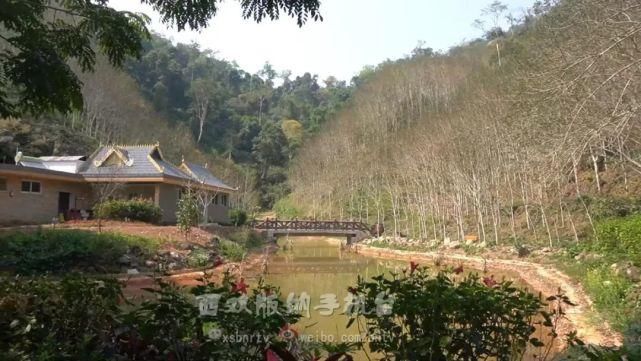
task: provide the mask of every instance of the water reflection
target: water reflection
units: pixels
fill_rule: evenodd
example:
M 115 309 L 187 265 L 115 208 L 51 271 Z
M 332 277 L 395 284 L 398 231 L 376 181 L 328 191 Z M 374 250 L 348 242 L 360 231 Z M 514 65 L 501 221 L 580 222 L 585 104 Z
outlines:
M 267 269 L 267 283 L 280 287 L 283 297 L 287 297 L 292 293 L 300 299 L 300 295 L 309 296 L 309 313 L 302 311 L 303 317 L 296 326 L 300 334 L 312 340 L 330 342 L 353 342 L 358 340 L 360 334 L 357 323 L 346 329 L 348 318 L 344 314 L 345 300 L 348 295 L 347 288 L 356 284 L 359 275 L 367 279 L 373 276 L 393 270 L 399 271 L 406 266 L 406 262 L 379 260 L 358 255 L 344 250 L 341 240 L 305 238 L 279 240 L 280 250 L 271 257 Z M 357 355 L 356 360 L 366 360 L 365 355 Z M 332 315 L 321 315 L 331 310 Z

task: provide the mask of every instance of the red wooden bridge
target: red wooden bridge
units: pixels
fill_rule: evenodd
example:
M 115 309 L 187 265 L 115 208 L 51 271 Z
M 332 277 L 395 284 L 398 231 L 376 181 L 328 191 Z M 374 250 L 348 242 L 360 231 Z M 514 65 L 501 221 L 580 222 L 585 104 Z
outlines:
M 267 219 L 263 220 L 255 220 L 250 223 L 251 227 L 257 230 L 266 232 L 268 237 L 272 239 L 280 235 L 297 236 L 342 236 L 347 237 L 347 242 L 358 241 L 370 236 L 370 227 L 362 222 L 348 221 L 304 220 L 288 220 Z

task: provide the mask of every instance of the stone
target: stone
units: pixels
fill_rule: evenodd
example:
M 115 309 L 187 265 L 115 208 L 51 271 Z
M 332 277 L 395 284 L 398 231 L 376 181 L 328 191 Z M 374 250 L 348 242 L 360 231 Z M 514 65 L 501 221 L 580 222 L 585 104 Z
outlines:
M 172 262 L 168 264 L 167 267 L 168 270 L 173 270 L 178 268 L 178 264 L 176 262 Z
M 633 266 L 631 265 L 625 269 L 623 273 L 625 277 L 629 280 L 633 282 L 637 282 L 641 281 L 641 272 L 638 267 Z
M 461 247 L 461 245 L 459 241 L 452 241 L 447 244 L 447 248 L 452 249 L 457 249 Z
M 446 245 L 450 244 L 451 240 L 450 237 L 445 237 L 443 243 Z
M 146 260 L 145 262 L 145 266 L 149 268 L 155 268 L 157 264 L 157 262 L 153 260 Z
M 118 263 L 121 265 L 130 265 L 131 263 L 131 258 L 130 256 L 125 254 L 118 259 Z
M 174 251 L 170 251 L 169 254 L 170 257 L 174 259 L 179 259 L 181 258 L 180 254 Z
M 133 246 L 129 248 L 129 253 L 134 255 L 139 256 L 143 254 L 141 247 L 137 246 Z
M 131 268 L 133 269 L 128 269 L 127 272 L 128 275 L 136 275 L 140 273 L 136 268 Z
M 487 243 L 484 241 L 483 241 L 479 243 L 478 242 L 477 247 L 481 248 L 485 248 L 487 247 Z

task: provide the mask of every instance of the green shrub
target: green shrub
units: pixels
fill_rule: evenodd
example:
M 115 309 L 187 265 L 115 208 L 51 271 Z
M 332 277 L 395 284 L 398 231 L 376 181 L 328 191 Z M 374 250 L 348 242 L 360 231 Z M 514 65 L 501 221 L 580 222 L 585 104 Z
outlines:
M 277 217 L 285 219 L 290 219 L 297 218 L 301 216 L 301 211 L 293 205 L 294 204 L 289 197 L 285 197 L 278 200 L 274 205 L 273 209 L 277 216 Z
M 493 359 L 502 360 L 521 359 L 528 346 L 539 348 L 538 354 L 546 352 L 543 343 L 535 337 L 536 330 L 535 325 L 536 319 L 544 320 L 548 326 L 541 326 L 540 334 L 548 334 L 557 320 L 563 317 L 562 310 L 555 314 L 549 314 L 544 309 L 544 304 L 540 298 L 505 281 L 496 281 L 492 278 L 481 279 L 476 275 L 458 276 L 450 272 L 440 272 L 433 276 L 427 269 L 411 264 L 410 269 L 390 277 L 376 276 L 369 282 L 360 277 L 356 286 L 348 288 L 354 299 L 345 312 L 350 318 L 349 325 L 357 321 L 364 329 L 371 351 L 392 360 L 480 360 Z M 558 295 L 546 299 L 558 305 L 570 302 L 564 295 Z
M 588 207 L 594 218 L 601 219 L 615 217 L 625 217 L 641 213 L 641 199 L 629 198 L 600 198 L 596 199 L 592 199 Z
M 220 252 L 224 258 L 233 262 L 239 262 L 243 260 L 247 252 L 246 247 L 240 244 L 223 238 L 220 242 Z
M 115 345 L 108 344 L 112 334 L 112 330 L 118 327 L 117 316 L 121 311 L 118 304 L 122 297 L 121 286 L 116 279 L 94 280 L 84 278 L 68 277 L 60 281 L 40 277 L 35 279 L 13 278 L 0 278 L 0 359 L 8 361 L 49 360 L 116 360 L 107 356 Z
M 264 360 L 266 348 L 283 343 L 279 335 L 282 328 L 297 321 L 299 316 L 286 307 L 278 290 L 261 282 L 248 291 L 245 305 L 250 312 L 235 312 L 225 311 L 224 305 L 237 299 L 242 293 L 234 284 L 244 283 L 225 274 L 222 284 L 205 283 L 191 289 L 191 296 L 178 287 L 159 281 L 157 289 L 146 289 L 153 294 L 139 305 L 120 307 L 123 297 L 121 284 L 116 280 L 95 280 L 74 277 L 56 281 L 45 278 L 26 279 L 18 278 L 0 278 L 0 361 L 56 360 L 64 361 L 79 360 L 104 361 L 139 360 L 184 360 L 197 361 L 220 360 Z M 221 307 L 216 315 L 201 315 L 196 297 L 206 294 L 219 294 Z M 270 312 L 255 313 L 266 294 L 274 294 Z M 251 335 L 242 345 L 226 340 L 236 335 Z M 211 338 L 206 331 L 214 329 L 223 337 Z
M 188 233 L 190 232 L 192 227 L 197 226 L 200 214 L 198 204 L 195 196 L 190 192 L 182 194 L 182 195 L 178 202 L 177 207 L 176 215 L 177 219 L 177 224 L 181 231 Z
M 88 231 L 59 229 L 57 230 L 43 230 L 32 233 L 13 233 L 0 236 L 0 268 L 7 269 L 22 274 L 31 274 L 43 272 L 63 272 L 75 269 L 85 269 L 91 267 L 101 267 L 110 270 L 117 269 L 117 260 L 132 247 L 137 247 L 144 253 L 151 254 L 158 248 L 159 242 L 148 238 L 111 233 L 96 233 Z
M 210 256 L 210 252 L 205 249 L 194 249 L 189 255 L 187 259 L 187 264 L 191 267 L 204 267 L 209 264 Z
M 159 223 L 162 217 L 162 210 L 151 201 L 143 199 L 133 199 L 129 200 L 109 200 L 99 204 L 94 207 L 94 210 L 96 217 L 104 219 L 121 220 L 129 219 L 130 220 L 151 223 Z
M 230 234 L 228 238 L 232 241 L 238 244 L 242 245 L 247 249 L 254 249 L 262 247 L 263 243 L 263 238 L 256 232 L 250 229 L 240 229 Z
M 592 243 L 593 250 L 605 253 L 619 255 L 626 259 L 630 259 L 638 265 L 641 265 L 641 215 L 634 215 L 623 218 L 613 218 L 601 221 L 596 224 L 596 235 L 598 240 Z
M 590 296 L 596 307 L 602 314 L 606 315 L 616 329 L 624 329 L 627 325 L 628 321 L 634 317 L 634 309 L 628 302 L 628 295 L 634 285 L 624 278 L 614 275 L 609 266 L 605 265 L 588 268 L 582 283 Z
M 229 211 L 229 217 L 232 224 L 233 225 L 237 227 L 244 225 L 247 221 L 248 217 L 247 213 L 243 210 L 239 209 L 233 209 Z

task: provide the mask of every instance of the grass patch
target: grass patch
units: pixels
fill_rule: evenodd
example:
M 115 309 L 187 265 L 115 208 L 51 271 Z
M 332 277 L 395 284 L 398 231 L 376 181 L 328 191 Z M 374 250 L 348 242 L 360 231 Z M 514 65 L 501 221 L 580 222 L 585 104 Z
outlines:
M 641 215 L 633 215 L 625 217 L 601 219 L 595 223 L 596 235 L 593 239 L 568 247 L 566 254 L 557 259 L 558 266 L 574 278 L 579 280 L 594 303 L 595 307 L 605 319 L 611 323 L 613 327 L 622 332 L 628 332 L 636 327 L 641 319 L 641 288 L 623 275 L 617 275 L 610 266 L 614 263 L 622 264 L 629 262 L 637 266 L 641 266 Z M 574 256 L 585 254 L 583 258 L 577 261 Z
M 136 236 L 126 235 L 115 233 L 97 233 L 80 230 L 41 230 L 31 233 L 18 232 L 0 236 L 0 268 L 21 274 L 52 273 L 59 273 L 74 270 L 85 270 L 91 268 L 101 268 L 109 272 L 119 270 L 117 262 L 120 257 L 135 247 L 143 254 L 151 254 L 157 250 L 162 241 Z

